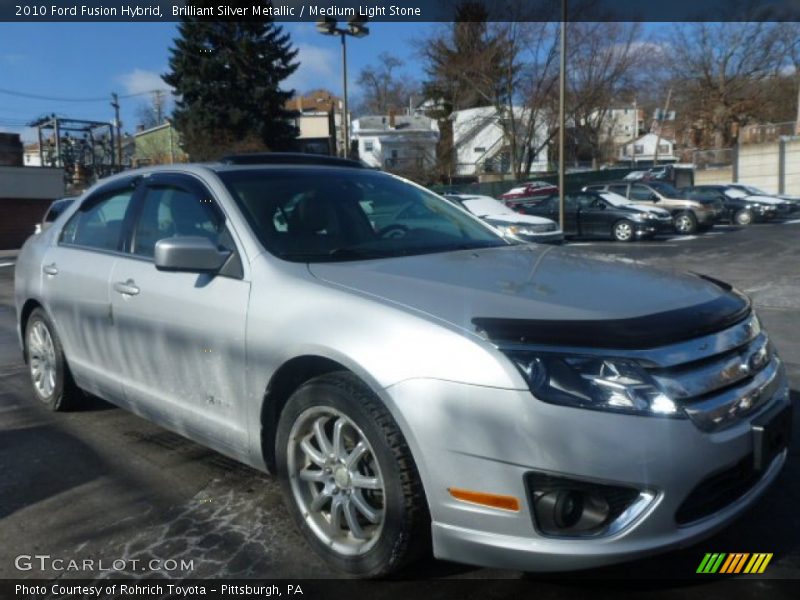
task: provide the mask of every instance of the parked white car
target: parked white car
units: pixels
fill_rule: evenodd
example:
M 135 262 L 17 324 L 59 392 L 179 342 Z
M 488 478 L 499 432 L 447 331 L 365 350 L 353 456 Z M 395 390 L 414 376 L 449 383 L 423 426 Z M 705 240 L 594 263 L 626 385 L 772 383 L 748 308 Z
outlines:
M 449 199 L 485 221 L 501 232 L 504 237 L 523 242 L 552 243 L 563 243 L 563 233 L 555 222 L 546 218 L 521 214 L 510 209 L 502 202 L 488 196 L 465 194 L 446 194 L 445 198 Z

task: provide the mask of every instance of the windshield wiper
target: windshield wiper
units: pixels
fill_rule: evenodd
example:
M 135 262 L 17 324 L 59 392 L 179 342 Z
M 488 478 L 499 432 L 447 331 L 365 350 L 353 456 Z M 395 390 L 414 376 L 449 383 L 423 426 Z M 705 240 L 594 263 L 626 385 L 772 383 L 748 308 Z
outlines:
M 373 249 L 347 246 L 332 249 L 327 255 L 331 257 L 350 258 L 381 258 L 395 255 L 395 252 L 382 251 Z

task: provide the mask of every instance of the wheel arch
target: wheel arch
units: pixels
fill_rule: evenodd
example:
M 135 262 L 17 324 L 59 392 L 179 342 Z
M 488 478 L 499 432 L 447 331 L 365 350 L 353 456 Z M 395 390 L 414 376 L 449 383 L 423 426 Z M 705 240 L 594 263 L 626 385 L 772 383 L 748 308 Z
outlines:
M 44 305 L 36 299 L 30 298 L 24 303 L 20 312 L 19 322 L 21 343 L 23 355 L 23 359 L 27 365 L 26 336 L 25 334 L 29 318 L 33 311 L 38 308 L 45 310 Z
M 304 383 L 314 378 L 331 372 L 344 371 L 352 373 L 361 379 L 376 392 L 375 388 L 358 373 L 356 369 L 351 368 L 342 361 L 317 354 L 303 354 L 288 359 L 276 370 L 270 378 L 265 391 L 262 403 L 260 415 L 261 434 L 260 439 L 262 456 L 269 472 L 275 473 L 275 440 L 278 423 L 282 410 L 291 395 Z

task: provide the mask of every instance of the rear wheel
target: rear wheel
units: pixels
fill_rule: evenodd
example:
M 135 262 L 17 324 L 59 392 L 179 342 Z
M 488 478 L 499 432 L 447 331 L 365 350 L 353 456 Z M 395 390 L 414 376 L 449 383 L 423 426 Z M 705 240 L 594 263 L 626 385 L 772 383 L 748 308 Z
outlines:
M 635 232 L 633 223 L 627 220 L 620 220 L 613 225 L 612 230 L 612 235 L 616 241 L 624 242 L 628 242 L 633 240 Z
M 365 384 L 349 373 L 334 373 L 315 378 L 300 387 L 290 398 L 281 415 L 276 440 L 277 469 L 288 509 L 307 540 L 320 556 L 335 568 L 363 577 L 377 577 L 393 572 L 417 558 L 428 549 L 430 524 L 421 482 L 406 442 L 388 410 Z
M 51 410 L 60 411 L 74 408 L 82 398 L 82 394 L 73 381 L 68 369 L 60 340 L 48 316 L 41 308 L 36 308 L 31 314 L 26 325 L 25 344 L 26 359 L 35 395 Z
M 735 213 L 734 218 L 734 222 L 738 225 L 746 226 L 752 223 L 753 219 L 753 215 L 751 211 L 746 209 L 741 209 Z
M 674 227 L 679 234 L 687 235 L 695 233 L 697 230 L 697 220 L 694 214 L 690 212 L 683 212 L 675 216 L 674 221 Z

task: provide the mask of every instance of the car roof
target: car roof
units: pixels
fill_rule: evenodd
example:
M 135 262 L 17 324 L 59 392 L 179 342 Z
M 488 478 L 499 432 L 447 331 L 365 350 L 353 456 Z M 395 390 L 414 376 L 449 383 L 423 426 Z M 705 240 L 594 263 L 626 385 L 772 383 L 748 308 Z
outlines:
M 339 157 L 324 155 L 297 153 L 256 153 L 227 155 L 220 159 L 219 163 L 235 165 L 302 165 L 335 166 L 357 168 L 369 168 L 366 164 L 360 161 Z

